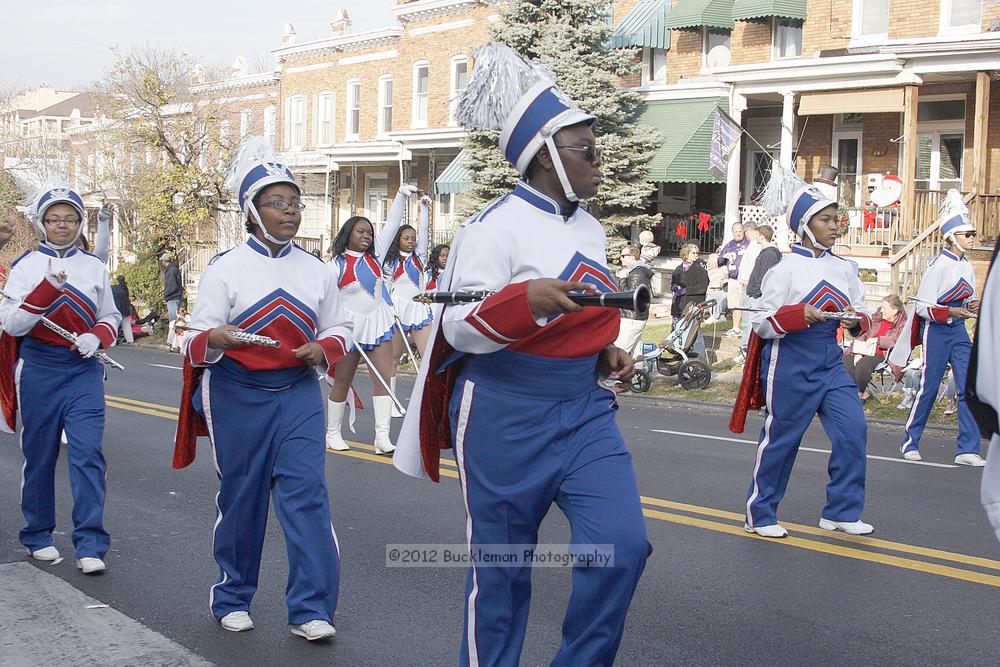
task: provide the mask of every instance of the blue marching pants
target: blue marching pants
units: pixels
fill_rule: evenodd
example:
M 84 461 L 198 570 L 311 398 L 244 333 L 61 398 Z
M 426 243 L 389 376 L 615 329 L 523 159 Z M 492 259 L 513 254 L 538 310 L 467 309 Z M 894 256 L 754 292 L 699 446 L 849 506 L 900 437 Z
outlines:
M 55 510 L 55 470 L 60 448 L 60 434 L 65 429 L 68 440 L 67 450 L 70 485 L 74 501 L 72 516 L 74 527 L 72 536 L 76 558 L 103 558 L 110 547 L 110 538 L 103 526 L 106 466 L 101 447 L 105 416 L 103 370 L 97 359 L 83 359 L 78 352 L 65 347 L 44 344 L 26 336 L 22 342 L 15 375 L 22 424 L 21 447 L 25 462 L 22 475 L 21 505 L 26 525 L 20 532 L 20 542 L 32 552 L 53 545 L 52 533 L 56 525 Z
M 331 519 L 325 476 L 325 425 L 322 398 L 315 373 L 309 368 L 248 372 L 227 357 L 205 371 L 192 403 L 205 416 L 209 428 L 220 486 L 216 501 L 218 511 L 213 551 L 221 573 L 210 594 L 210 606 L 217 620 L 234 611 L 248 611 L 257 585 L 270 496 L 285 537 L 289 567 L 286 597 L 289 624 L 299 625 L 315 619 L 332 623 L 339 591 L 339 551 Z
M 766 341 L 762 356 L 761 371 L 766 400 L 765 422 L 759 438 L 754 470 L 746 503 L 747 524 L 752 528 L 777 524 L 777 507 L 785 493 L 792 468 L 803 436 L 814 416 L 818 415 L 832 446 L 828 467 L 829 481 L 826 491 L 827 500 L 821 516 L 832 521 L 851 522 L 859 520 L 863 509 L 866 466 L 867 423 L 856 385 L 845 369 L 835 335 L 837 322 L 822 322 L 801 331 L 787 334 L 784 338 Z
M 554 500 L 570 522 L 572 545 L 613 545 L 614 567 L 573 567 L 571 595 L 562 628 L 562 642 L 551 665 L 612 665 L 618 648 L 630 602 L 650 551 L 631 459 L 615 421 L 614 395 L 596 385 L 596 358 L 553 359 L 503 350 L 492 354 L 467 356 L 449 407 L 453 441 L 468 518 L 466 535 L 472 550 L 481 545 L 536 545 L 539 526 Z M 468 572 L 460 665 L 517 666 L 522 648 L 531 594 L 531 566 L 473 567 Z
M 925 321 L 923 325 L 922 345 L 924 362 L 917 392 L 906 423 L 905 433 L 900 445 L 901 452 L 917 450 L 930 413 L 936 401 L 940 385 L 949 362 L 952 367 L 952 376 L 955 382 L 958 408 L 959 430 L 956 455 L 980 452 L 980 430 L 965 398 L 965 387 L 971 349 L 971 343 L 963 320 L 956 320 L 949 325 Z

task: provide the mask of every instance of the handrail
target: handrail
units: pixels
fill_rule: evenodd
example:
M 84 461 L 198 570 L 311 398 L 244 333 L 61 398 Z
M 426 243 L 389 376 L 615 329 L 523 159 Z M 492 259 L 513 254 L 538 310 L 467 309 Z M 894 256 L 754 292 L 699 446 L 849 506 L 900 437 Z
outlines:
M 899 262 L 915 248 L 919 245 L 928 237 L 938 230 L 937 224 L 932 224 L 924 230 L 913 239 L 897 253 L 890 256 L 888 261 L 891 267 Z M 979 195 L 975 192 L 971 192 L 963 198 L 963 202 L 967 205 Z

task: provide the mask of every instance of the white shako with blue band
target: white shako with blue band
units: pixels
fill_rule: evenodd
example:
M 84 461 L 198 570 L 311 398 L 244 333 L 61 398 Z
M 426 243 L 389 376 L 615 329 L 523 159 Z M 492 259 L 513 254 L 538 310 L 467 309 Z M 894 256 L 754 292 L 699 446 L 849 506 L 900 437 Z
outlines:
M 54 250 L 65 250 L 75 245 L 83 232 L 85 216 L 85 209 L 81 196 L 57 179 L 49 179 L 27 208 L 27 214 L 39 235 L 40 243 Z M 48 240 L 44 224 L 44 217 L 50 207 L 60 203 L 70 205 L 78 213 L 81 223 L 77 227 L 77 233 L 70 242 L 60 245 L 55 244 Z
M 292 186 L 301 196 L 301 190 L 288 167 L 280 163 L 278 157 L 269 142 L 263 136 L 252 136 L 247 138 L 227 174 L 225 185 L 230 191 L 238 193 L 238 203 L 244 216 L 252 216 L 264 237 L 269 241 L 278 245 L 287 245 L 291 240 L 282 241 L 269 234 L 261 221 L 260 216 L 253 201 L 254 197 L 264 188 L 274 184 L 283 183 Z
M 953 240 L 954 234 L 958 232 L 975 232 L 977 228 L 971 223 L 969 211 L 965 204 L 959 191 L 951 188 L 947 193 L 940 210 L 939 215 L 940 230 L 944 238 Z
M 804 185 L 794 194 L 788 206 L 787 213 L 787 223 L 791 231 L 799 237 L 808 236 L 814 246 L 821 250 L 830 250 L 825 246 L 819 243 L 808 224 L 812 217 L 822 210 L 831 206 L 837 207 L 837 202 L 827 195 L 816 185 Z

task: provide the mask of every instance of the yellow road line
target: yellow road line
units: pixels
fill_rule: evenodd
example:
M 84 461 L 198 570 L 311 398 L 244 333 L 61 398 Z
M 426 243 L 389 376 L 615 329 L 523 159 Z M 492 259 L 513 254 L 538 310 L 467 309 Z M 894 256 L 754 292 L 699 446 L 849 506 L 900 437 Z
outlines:
M 747 538 L 766 540 L 773 543 L 870 562 L 992 586 L 1000 587 L 1000 576 L 986 574 L 954 567 L 839 545 L 821 541 L 791 536 L 781 539 L 764 538 L 745 531 L 742 526 L 718 522 L 643 507 L 643 515 L 653 519 L 695 527 Z M 861 536 L 851 536 L 801 524 L 783 523 L 786 528 L 807 534 L 854 543 L 858 545 L 895 551 L 993 569 L 1000 569 L 1000 561 Z M 644 496 L 640 500 L 645 504 L 742 522 L 744 518 L 740 513 Z M 177 419 L 176 407 L 107 396 L 107 403 L 112 407 L 173 420 Z M 353 448 L 366 451 L 349 450 L 335 453 L 348 457 L 385 464 L 392 464 L 391 457 L 375 455 L 373 446 L 348 440 Z M 457 478 L 456 464 L 450 459 L 442 458 L 440 473 L 444 477 Z
M 771 543 L 799 548 L 907 569 L 996 587 L 1000 587 L 1000 576 L 981 573 L 949 566 L 868 551 L 791 536 L 780 539 L 764 538 L 747 532 L 740 526 L 719 523 L 693 517 L 643 508 L 643 514 L 648 517 L 747 538 L 765 540 Z
M 923 547 L 863 536 L 850 535 L 837 531 L 828 531 L 818 527 L 794 523 L 782 522 L 782 526 L 789 530 L 874 548 L 879 548 L 971 565 L 991 569 L 1000 570 L 1000 561 L 930 548 Z M 744 514 L 684 503 L 669 501 L 641 495 L 641 501 L 645 504 L 685 511 L 693 513 L 736 520 L 742 524 L 745 520 Z

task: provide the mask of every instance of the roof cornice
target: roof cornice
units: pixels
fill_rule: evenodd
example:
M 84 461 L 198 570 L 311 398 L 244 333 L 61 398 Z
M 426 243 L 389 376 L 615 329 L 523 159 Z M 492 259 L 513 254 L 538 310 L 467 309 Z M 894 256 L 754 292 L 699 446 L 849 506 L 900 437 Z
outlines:
M 280 62 L 293 61 L 329 53 L 360 50 L 378 47 L 396 42 L 402 36 L 404 31 L 402 27 L 389 27 L 376 29 L 359 33 L 349 33 L 345 35 L 332 36 L 299 44 L 272 49 L 271 53 Z
M 484 3 L 483 0 L 419 0 L 415 2 L 410 2 L 394 5 L 391 9 L 391 13 L 396 20 L 402 23 L 412 21 L 423 20 L 445 16 L 466 11 Z

